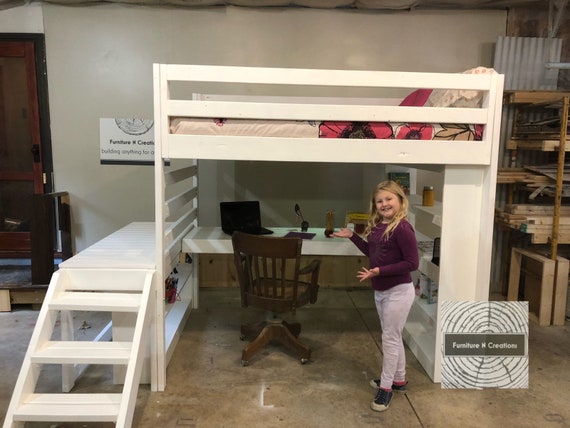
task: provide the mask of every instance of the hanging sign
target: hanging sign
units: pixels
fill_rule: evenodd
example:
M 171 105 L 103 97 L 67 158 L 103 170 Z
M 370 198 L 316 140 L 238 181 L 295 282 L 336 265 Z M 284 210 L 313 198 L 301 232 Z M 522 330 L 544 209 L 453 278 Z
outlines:
M 107 164 L 154 165 L 154 121 L 149 119 L 100 118 L 100 164 Z

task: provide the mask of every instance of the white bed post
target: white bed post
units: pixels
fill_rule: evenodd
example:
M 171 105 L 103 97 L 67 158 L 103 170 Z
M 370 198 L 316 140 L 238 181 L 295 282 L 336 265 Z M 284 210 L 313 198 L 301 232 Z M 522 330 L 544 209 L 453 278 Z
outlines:
M 156 267 L 155 280 L 156 300 L 154 317 L 151 323 L 152 327 L 151 332 L 152 337 L 151 350 L 151 391 L 164 391 L 166 383 L 166 361 L 165 354 L 166 350 L 165 333 L 164 292 L 165 277 L 164 268 L 165 229 L 164 198 L 164 165 L 162 155 L 162 146 L 167 140 L 163 133 L 167 132 L 168 126 L 162 123 L 167 121 L 167 115 L 163 113 L 162 107 L 164 99 L 168 93 L 166 80 L 161 78 L 161 73 L 165 72 L 165 65 L 154 64 L 153 67 L 155 147 L 155 249 Z
M 438 301 L 488 301 L 489 297 L 494 219 L 496 184 L 500 138 L 500 125 L 502 109 L 503 83 L 504 76 L 496 75 L 489 96 L 492 100 L 484 100 L 487 105 L 491 101 L 494 108 L 489 110 L 489 119 L 485 131 L 485 139 L 492 141 L 491 148 L 490 164 L 485 166 L 447 165 L 445 169 L 440 257 L 440 264 Z M 437 319 L 438 330 L 436 336 L 434 363 L 434 382 L 441 383 L 442 333 L 441 307 L 439 304 Z

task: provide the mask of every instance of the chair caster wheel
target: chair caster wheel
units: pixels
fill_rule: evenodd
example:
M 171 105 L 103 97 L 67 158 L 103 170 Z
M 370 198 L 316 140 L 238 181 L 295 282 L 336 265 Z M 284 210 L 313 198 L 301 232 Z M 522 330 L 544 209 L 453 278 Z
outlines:
M 244 360 L 241 360 L 241 366 L 244 367 L 248 366 L 248 361 Z
M 303 358 L 301 358 L 301 364 L 303 364 L 303 365 L 307 363 L 308 361 L 309 363 L 309 359 Z

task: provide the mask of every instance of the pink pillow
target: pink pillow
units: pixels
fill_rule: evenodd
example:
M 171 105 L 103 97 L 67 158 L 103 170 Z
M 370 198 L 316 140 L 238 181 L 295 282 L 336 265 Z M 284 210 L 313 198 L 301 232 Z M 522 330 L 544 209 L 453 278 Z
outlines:
M 399 105 L 402 106 L 424 106 L 427 100 L 431 94 L 433 90 L 431 89 L 418 89 L 413 92 L 406 97 Z

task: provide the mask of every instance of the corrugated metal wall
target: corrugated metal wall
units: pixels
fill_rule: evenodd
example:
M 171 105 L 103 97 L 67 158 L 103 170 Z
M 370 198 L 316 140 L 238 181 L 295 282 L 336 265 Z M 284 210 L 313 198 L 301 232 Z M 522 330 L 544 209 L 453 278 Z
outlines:
M 556 90 L 559 70 L 554 68 L 549 69 L 544 66 L 546 62 L 560 62 L 562 39 L 554 38 L 511 37 L 499 37 L 496 46 L 494 60 L 494 69 L 498 72 L 505 75 L 505 90 Z
M 557 90 L 558 70 L 545 68 L 545 62 L 559 62 L 562 44 L 562 39 L 531 38 L 527 37 L 498 37 L 494 59 L 494 69 L 498 72 L 505 75 L 505 90 Z M 493 249 L 493 263 L 491 275 L 491 292 L 506 295 L 506 290 L 508 278 L 508 264 L 510 257 L 510 250 L 512 246 L 525 247 L 530 244 L 530 236 L 518 233 L 510 233 L 502 231 L 495 226 Z M 501 129 L 501 142 L 499 154 L 499 168 L 506 167 L 521 167 L 525 165 L 538 165 L 549 161 L 547 154 L 536 151 L 522 151 L 514 155 L 511 150 L 505 150 L 505 142 L 511 137 L 514 119 L 514 108 L 504 105 L 503 110 Z M 503 207 L 509 200 L 510 189 L 508 185 L 502 184 L 497 186 L 496 201 L 496 207 Z M 514 195 L 513 203 L 529 203 L 520 193 Z

